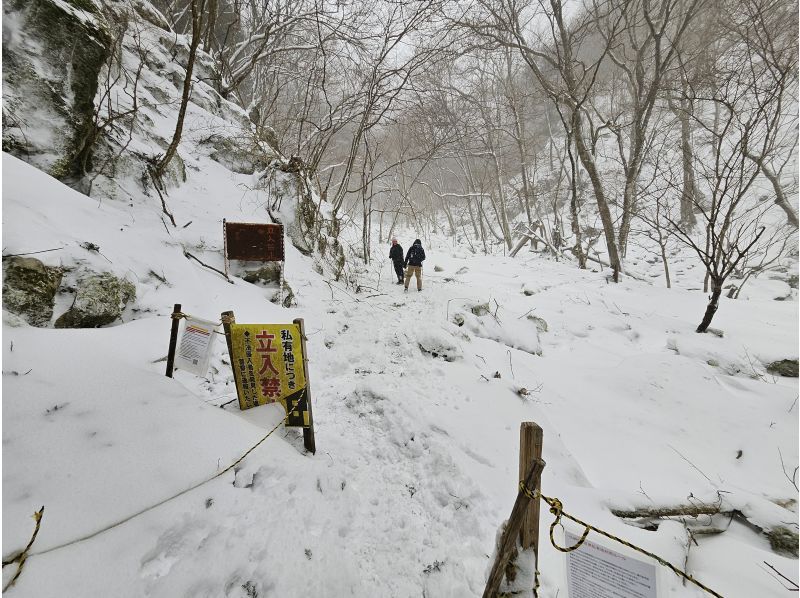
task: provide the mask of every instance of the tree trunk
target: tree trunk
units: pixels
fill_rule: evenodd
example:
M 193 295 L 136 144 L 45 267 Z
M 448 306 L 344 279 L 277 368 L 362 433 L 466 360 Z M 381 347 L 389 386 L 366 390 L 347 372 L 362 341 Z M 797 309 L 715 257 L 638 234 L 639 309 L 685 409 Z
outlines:
M 174 156 L 181 139 L 184 120 L 189 100 L 192 83 L 192 74 L 198 46 L 201 40 L 203 18 L 205 7 L 205 0 L 192 0 L 191 4 L 192 22 L 192 36 L 187 63 L 186 72 L 177 122 L 172 141 L 165 154 L 155 167 L 155 172 L 158 178 L 162 176 L 167 166 Z
M 706 332 L 718 308 L 720 298 L 722 291 L 722 285 L 724 281 L 719 279 L 716 277 L 712 277 L 712 293 L 703 318 L 695 332 L 702 333 Z
M 775 203 L 786 213 L 788 221 L 795 229 L 798 229 L 798 217 L 788 200 L 780 183 L 779 177 L 765 164 L 763 159 L 760 159 L 747 151 L 745 155 L 757 164 L 760 170 L 771 184 L 775 193 Z
M 661 255 L 664 268 L 665 275 L 666 281 L 666 285 L 668 289 L 671 288 L 671 281 L 667 255 L 666 251 L 666 247 L 664 244 L 660 244 Z
M 583 138 L 582 123 L 579 112 L 576 108 L 572 114 L 572 119 L 577 151 L 580 159 L 589 176 L 594 192 L 603 227 L 609 258 L 610 265 L 613 271 L 613 282 L 619 282 L 619 275 L 621 268 L 621 263 L 614 232 L 614 224 L 595 162 L 587 147 Z
M 693 165 L 693 152 L 691 143 L 689 118 L 690 102 L 685 96 L 688 92 L 686 81 L 682 79 L 683 95 L 679 109 L 672 108 L 680 122 L 681 132 L 681 143 L 683 174 L 683 186 L 680 204 L 680 222 L 685 229 L 691 229 L 696 223 L 694 211 L 696 201 L 695 176 Z
M 577 165 L 571 149 L 572 141 L 571 136 L 568 136 L 567 143 L 567 149 L 570 162 L 570 201 L 571 229 L 575 238 L 575 242 L 572 249 L 573 253 L 578 260 L 579 269 L 586 269 L 586 257 L 583 251 L 582 244 L 582 234 L 580 226 L 578 201 L 577 180 Z

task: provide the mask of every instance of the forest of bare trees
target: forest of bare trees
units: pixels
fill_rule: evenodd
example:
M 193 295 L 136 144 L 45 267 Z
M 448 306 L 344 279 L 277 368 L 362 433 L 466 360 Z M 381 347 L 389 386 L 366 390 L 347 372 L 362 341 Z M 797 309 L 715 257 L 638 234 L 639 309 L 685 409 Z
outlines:
M 727 279 L 756 277 L 796 250 L 798 173 L 797 168 L 798 6 L 788 0 L 452 0 L 159 0 L 156 4 L 176 29 L 215 60 L 219 95 L 237 101 L 284 155 L 299 157 L 322 197 L 331 203 L 336 214 L 362 230 L 362 259 L 369 262 L 373 238 L 389 239 L 399 224 L 412 226 L 421 237 L 436 232 L 452 236 L 476 251 L 517 254 L 528 244 L 584 269 L 590 261 L 609 268 L 614 282 L 627 274 L 626 258 L 632 245 L 645 246 L 663 261 L 666 285 L 670 286 L 669 248 L 684 247 L 693 252 L 704 268 L 711 299 L 698 332 L 708 327 Z

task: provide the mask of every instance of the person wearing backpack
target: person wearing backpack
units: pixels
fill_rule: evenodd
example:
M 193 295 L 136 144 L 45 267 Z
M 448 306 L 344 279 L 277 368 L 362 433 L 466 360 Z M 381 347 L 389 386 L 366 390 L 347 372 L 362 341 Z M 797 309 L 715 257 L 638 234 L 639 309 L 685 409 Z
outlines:
M 425 253 L 420 239 L 416 239 L 406 255 L 404 264 L 406 267 L 404 286 L 404 291 L 407 292 L 412 275 L 416 275 L 417 287 L 418 292 L 422 290 L 422 263 L 425 259 Z
M 395 272 L 397 277 L 397 283 L 398 285 L 403 283 L 404 270 L 403 250 L 402 246 L 398 243 L 397 239 L 393 237 L 391 241 L 392 245 L 390 251 L 389 256 L 393 263 Z

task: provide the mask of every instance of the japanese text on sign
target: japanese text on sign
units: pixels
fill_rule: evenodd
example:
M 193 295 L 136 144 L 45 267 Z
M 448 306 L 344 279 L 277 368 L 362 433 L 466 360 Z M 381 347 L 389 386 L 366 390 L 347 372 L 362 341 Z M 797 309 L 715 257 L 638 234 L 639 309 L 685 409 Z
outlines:
M 294 324 L 231 324 L 231 336 L 232 358 L 241 410 L 274 402 L 281 402 L 290 415 L 286 425 L 309 426 L 306 404 L 307 397 L 306 382 L 299 328 Z
M 213 322 L 187 316 L 180 343 L 180 347 L 176 357 L 175 365 L 180 369 L 188 371 L 202 377 L 206 375 L 212 351 L 214 331 L 218 324 Z
M 224 226 L 225 244 L 228 259 L 251 261 L 284 261 L 284 248 L 283 225 L 279 224 L 241 223 L 225 222 Z
M 577 550 L 567 553 L 568 598 L 657 598 L 657 593 L 655 565 L 621 554 L 587 539 Z M 573 546 L 579 539 L 577 535 L 566 532 L 566 542 Z

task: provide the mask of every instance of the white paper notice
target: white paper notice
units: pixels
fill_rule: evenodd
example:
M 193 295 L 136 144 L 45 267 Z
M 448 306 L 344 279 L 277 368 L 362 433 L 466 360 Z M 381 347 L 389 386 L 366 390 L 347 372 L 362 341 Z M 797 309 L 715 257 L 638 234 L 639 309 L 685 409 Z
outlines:
M 566 554 L 568 591 L 569 598 L 657 598 L 656 577 L 656 568 L 654 564 L 642 561 L 619 553 L 597 543 L 586 540 L 579 549 Z M 566 541 L 569 546 L 575 545 L 580 537 L 566 531 Z
M 185 324 L 178 353 L 176 357 L 175 365 L 180 369 L 191 372 L 198 376 L 204 377 L 208 369 L 213 344 L 214 330 L 217 326 L 216 323 L 186 316 Z

